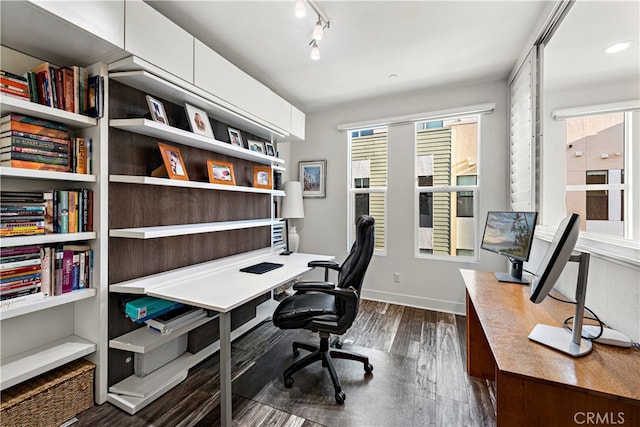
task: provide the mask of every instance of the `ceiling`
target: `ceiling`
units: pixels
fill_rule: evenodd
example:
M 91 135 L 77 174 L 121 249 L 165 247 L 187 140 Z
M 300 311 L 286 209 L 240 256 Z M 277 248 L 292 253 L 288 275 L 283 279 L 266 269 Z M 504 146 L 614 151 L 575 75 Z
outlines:
M 149 4 L 246 72 L 303 111 L 308 113 L 346 102 L 426 88 L 506 78 L 516 63 L 547 4 L 539 1 L 313 1 L 332 23 L 319 43 L 321 58 L 317 61 L 311 61 L 309 44 L 317 17 L 308 5 L 306 18 L 295 18 L 293 0 L 233 1 L 147 1 Z

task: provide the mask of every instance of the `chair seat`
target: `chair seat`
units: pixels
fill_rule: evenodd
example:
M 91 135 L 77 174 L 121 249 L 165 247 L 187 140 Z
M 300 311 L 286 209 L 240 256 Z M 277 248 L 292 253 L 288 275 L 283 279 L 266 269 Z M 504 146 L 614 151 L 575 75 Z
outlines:
M 308 292 L 304 293 L 298 293 L 283 300 L 276 309 L 272 317 L 274 325 L 282 329 L 296 329 L 303 328 L 309 323 L 314 320 L 337 321 L 338 317 L 335 297 L 331 295 L 317 292 Z

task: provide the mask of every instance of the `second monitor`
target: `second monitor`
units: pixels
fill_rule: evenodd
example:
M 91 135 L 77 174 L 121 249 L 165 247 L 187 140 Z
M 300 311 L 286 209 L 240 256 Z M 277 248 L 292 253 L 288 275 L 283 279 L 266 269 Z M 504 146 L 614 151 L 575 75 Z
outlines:
M 523 262 L 528 261 L 531 249 L 537 218 L 537 212 L 518 212 L 492 211 L 488 212 L 481 248 L 507 257 L 511 263 L 510 272 L 496 272 L 495 275 L 498 281 L 528 284 L 528 280 L 522 277 Z

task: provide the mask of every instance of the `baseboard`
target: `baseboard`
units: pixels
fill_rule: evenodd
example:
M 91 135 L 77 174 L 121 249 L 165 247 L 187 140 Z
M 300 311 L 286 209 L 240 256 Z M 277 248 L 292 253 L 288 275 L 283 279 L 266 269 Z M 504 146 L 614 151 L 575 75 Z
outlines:
M 444 312 L 459 315 L 466 315 L 466 307 L 465 303 L 461 303 L 436 299 L 413 296 L 387 292 L 363 289 L 361 298 L 363 299 L 383 302 L 436 311 Z

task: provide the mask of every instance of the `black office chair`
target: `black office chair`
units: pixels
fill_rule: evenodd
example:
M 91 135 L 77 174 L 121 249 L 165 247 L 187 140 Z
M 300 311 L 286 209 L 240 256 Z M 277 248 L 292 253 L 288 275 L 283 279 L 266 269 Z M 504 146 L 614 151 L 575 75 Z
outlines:
M 329 342 L 330 334 L 341 335 L 352 325 L 358 312 L 360 293 L 366 271 L 374 252 L 374 218 L 363 215 L 358 218 L 356 225 L 356 240 L 348 256 L 341 266 L 334 262 L 320 261 L 311 261 L 308 266 L 325 268 L 325 282 L 297 282 L 292 288 L 298 292 L 281 301 L 273 315 L 274 325 L 282 329 L 305 329 L 320 333 L 320 346 L 293 341 L 293 353 L 296 358 L 300 349 L 309 350 L 310 354 L 292 364 L 284 373 L 284 383 L 287 388 L 291 388 L 293 384 L 292 374 L 314 362 L 321 360 L 323 367 L 328 368 L 335 390 L 336 403 L 342 404 L 346 397 L 342 389 L 333 363 L 332 358 L 348 359 L 363 362 L 365 374 L 371 374 L 373 367 L 366 356 L 332 347 Z M 329 269 L 339 272 L 337 286 L 327 281 Z

